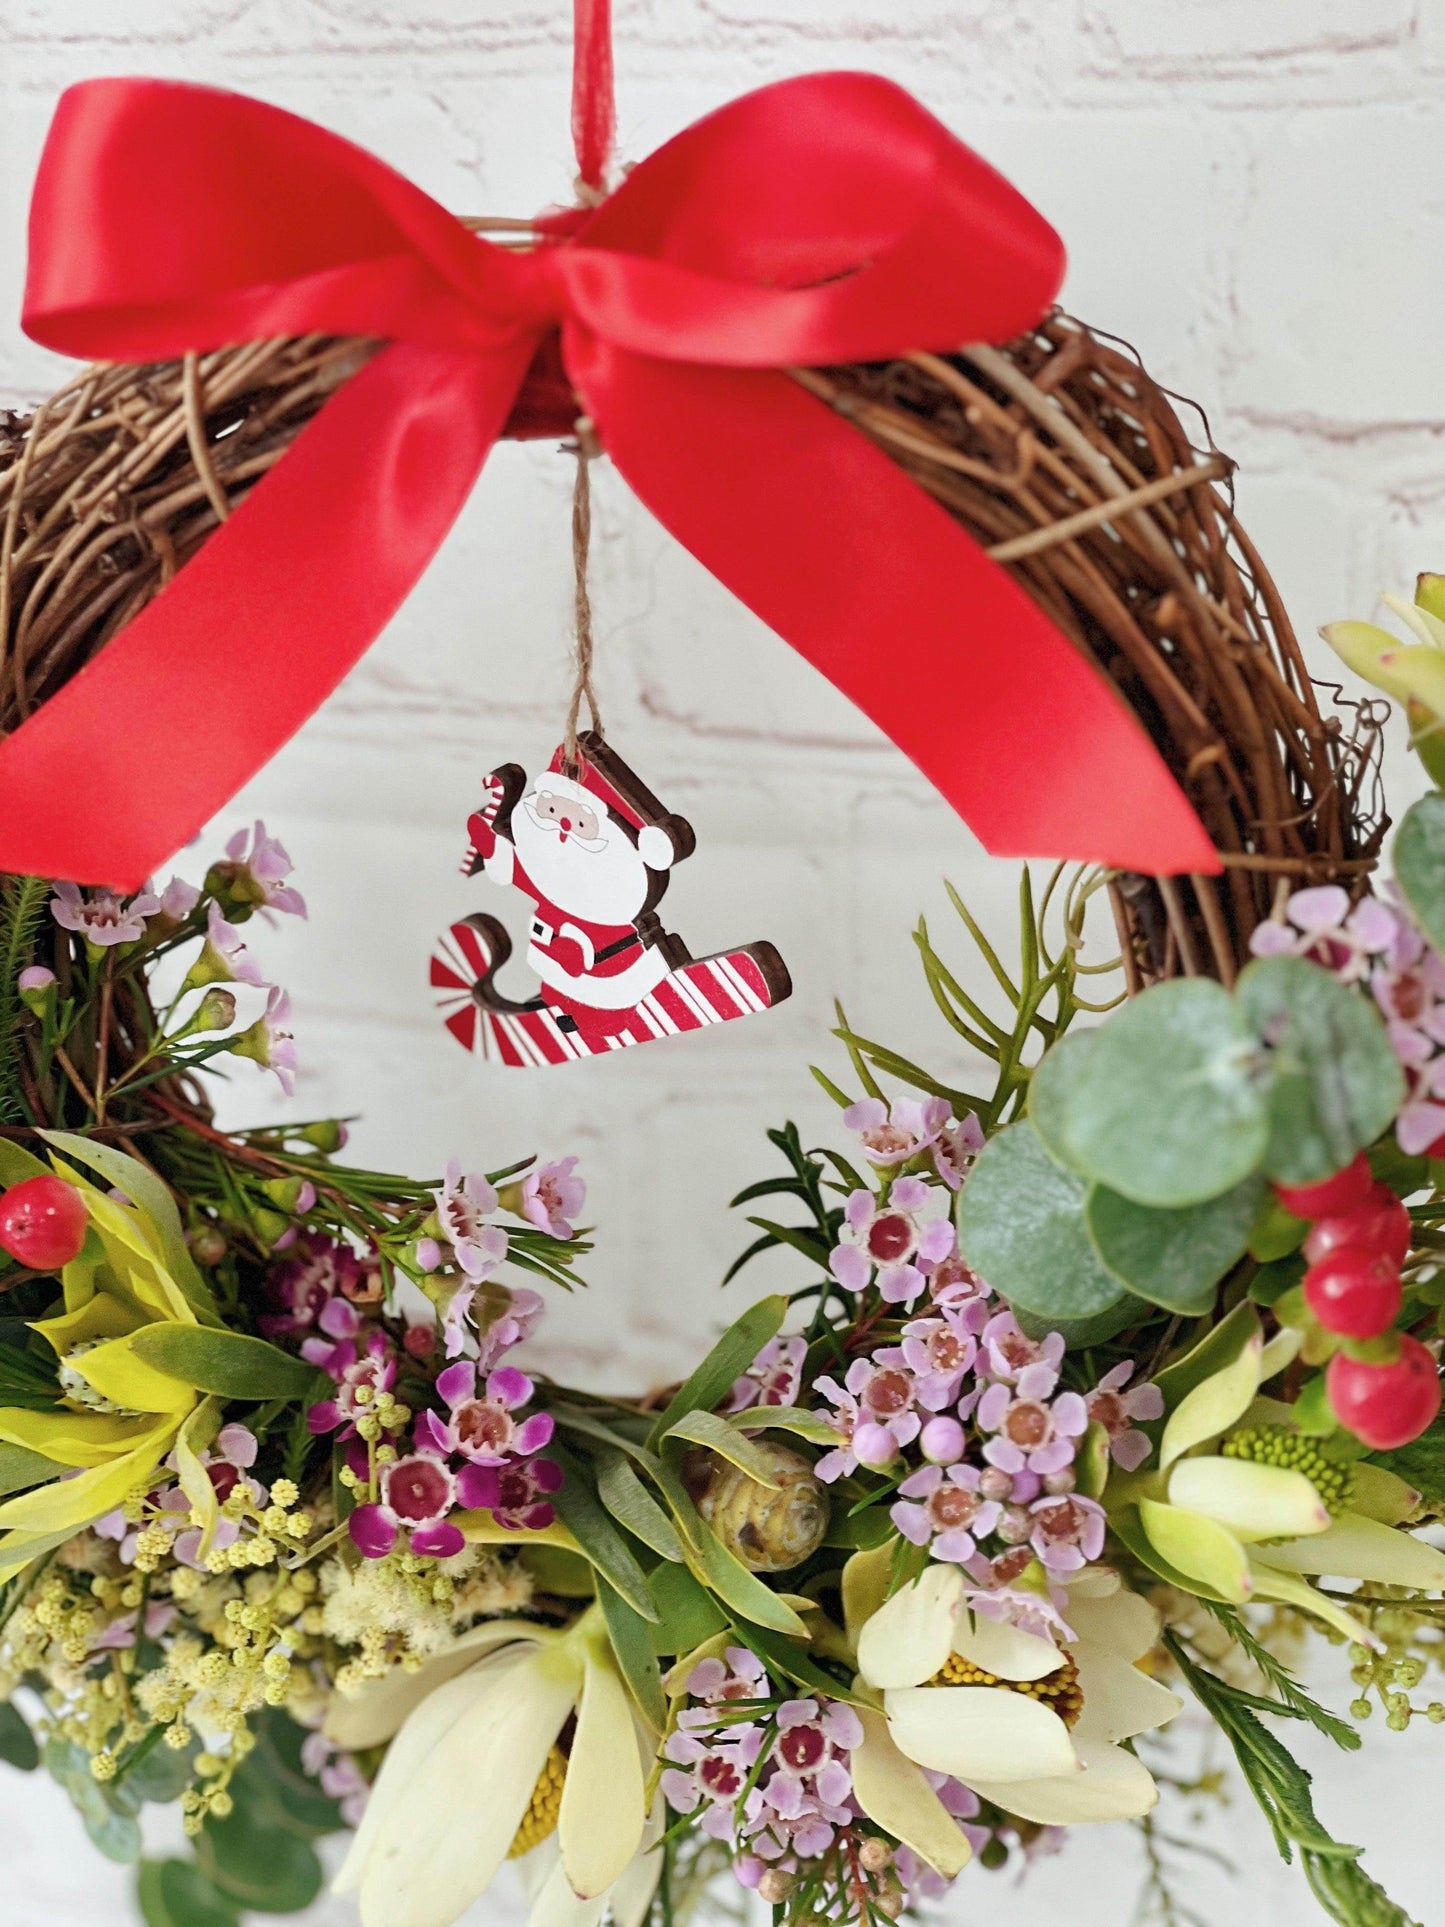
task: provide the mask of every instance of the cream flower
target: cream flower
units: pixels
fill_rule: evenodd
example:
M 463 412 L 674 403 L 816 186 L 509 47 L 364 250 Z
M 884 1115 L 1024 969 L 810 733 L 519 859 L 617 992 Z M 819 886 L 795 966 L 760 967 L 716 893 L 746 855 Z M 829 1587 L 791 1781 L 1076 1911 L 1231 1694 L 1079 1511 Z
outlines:
M 484 1890 L 517 1843 L 556 1830 L 564 1879 L 577 1898 L 596 1902 L 623 1877 L 642 1843 L 646 1818 L 644 1750 L 598 1607 L 591 1607 L 564 1632 L 521 1621 L 491 1622 L 464 1636 L 415 1673 L 397 1673 L 368 1685 L 351 1700 L 334 1695 L 325 1730 L 347 1751 L 391 1742 L 363 1820 L 333 1890 L 359 1892 L 362 1927 L 449 1927 Z M 558 1737 L 575 1712 L 576 1727 L 565 1762 L 558 1751 Z
M 938 1565 L 893 1596 L 863 1625 L 858 1647 L 861 1676 L 883 1694 L 888 1730 L 901 1753 L 926 1768 L 952 1775 L 1006 1811 L 1047 1826 L 1136 1818 L 1154 1806 L 1158 1790 L 1146 1767 L 1120 1744 L 1173 1718 L 1182 1702 L 1133 1664 L 1156 1643 L 1159 1616 L 1111 1572 L 1094 1567 L 1079 1574 L 1070 1586 L 1067 1615 L 1076 1636 L 1061 1645 L 969 1612 L 958 1568 Z M 964 1683 L 934 1683 L 941 1672 Z
M 663 1857 L 656 1849 L 664 1830 L 664 1805 L 657 1799 L 644 1829 L 639 1849 L 610 1886 L 597 1895 L 584 1899 L 575 1894 L 566 1872 L 556 1832 L 518 1860 L 518 1871 L 530 1909 L 528 1927 L 599 1927 L 605 1914 L 613 1927 L 643 1927 L 660 1878 Z
M 1279 1601 L 1310 1612 L 1354 1641 L 1376 1643 L 1368 1628 L 1301 1575 L 1329 1575 L 1428 1590 L 1445 1590 L 1445 1554 L 1396 1528 L 1414 1499 L 1406 1486 L 1380 1467 L 1336 1465 L 1313 1440 L 1294 1432 L 1292 1406 L 1259 1396 L 1259 1388 L 1297 1355 L 1301 1334 L 1287 1329 L 1265 1344 L 1252 1306 L 1231 1314 L 1232 1334 L 1221 1324 L 1189 1358 L 1160 1376 L 1164 1385 L 1176 1369 L 1197 1380 L 1175 1402 L 1161 1440 L 1158 1472 L 1111 1477 L 1106 1498 L 1113 1529 L 1144 1564 L 1181 1589 L 1236 1605 L 1252 1599 Z M 1267 1434 L 1269 1463 L 1247 1456 Z M 1210 1373 L 1191 1369 L 1222 1357 L 1226 1360 Z

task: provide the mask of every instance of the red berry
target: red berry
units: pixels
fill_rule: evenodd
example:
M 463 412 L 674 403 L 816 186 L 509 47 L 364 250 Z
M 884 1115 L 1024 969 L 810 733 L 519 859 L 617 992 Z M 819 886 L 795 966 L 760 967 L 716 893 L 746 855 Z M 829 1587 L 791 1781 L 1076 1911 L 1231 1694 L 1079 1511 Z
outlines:
M 87 1212 L 79 1190 L 56 1177 L 45 1173 L 25 1180 L 0 1194 L 0 1246 L 23 1265 L 38 1271 L 58 1270 L 78 1256 L 87 1234 Z
M 1424 1346 L 1409 1335 L 1401 1335 L 1399 1358 L 1387 1364 L 1366 1363 L 1338 1352 L 1327 1367 L 1327 1388 L 1330 1404 L 1340 1421 L 1374 1451 L 1396 1449 L 1419 1437 L 1431 1424 L 1441 1407 L 1441 1384 L 1436 1360 Z
M 1412 1225 L 1407 1210 L 1386 1184 L 1377 1181 L 1371 1185 L 1364 1201 L 1349 1211 L 1321 1218 L 1311 1229 L 1304 1241 L 1303 1250 L 1307 1262 L 1313 1264 L 1333 1250 L 1345 1245 L 1361 1247 L 1387 1258 L 1396 1266 L 1403 1264 L 1412 1240 Z
M 1307 1270 L 1303 1288 L 1310 1310 L 1327 1331 L 1348 1337 L 1364 1339 L 1379 1336 L 1391 1327 L 1401 1305 L 1402 1291 L 1399 1270 L 1380 1254 L 1358 1246 L 1338 1246 Z
M 1364 1154 L 1360 1153 L 1345 1167 L 1331 1176 L 1312 1184 L 1297 1186 L 1273 1185 L 1274 1194 L 1285 1210 L 1298 1217 L 1312 1221 L 1348 1212 L 1364 1202 L 1371 1188 L 1372 1176 Z

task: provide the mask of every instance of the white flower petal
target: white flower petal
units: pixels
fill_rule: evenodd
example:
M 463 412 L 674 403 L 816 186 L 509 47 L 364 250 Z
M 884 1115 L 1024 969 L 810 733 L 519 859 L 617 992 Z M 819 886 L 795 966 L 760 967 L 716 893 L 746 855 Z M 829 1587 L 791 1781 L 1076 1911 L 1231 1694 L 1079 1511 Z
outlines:
M 509 1850 L 549 1751 L 577 1697 L 580 1667 L 571 1650 L 534 1650 L 523 1659 L 492 1661 L 498 1675 L 483 1694 L 467 1696 L 468 1674 L 444 1685 L 411 1718 L 424 1721 L 434 1700 L 453 1701 L 458 1711 L 421 1761 L 408 1756 L 408 1777 L 387 1804 L 360 1876 L 361 1927 L 449 1927 L 485 1889 Z M 384 1778 L 411 1723 L 407 1722 L 383 1765 Z
M 1245 1544 L 1325 1532 L 1331 1515 L 1313 1484 L 1302 1472 L 1238 1459 L 1205 1456 L 1178 1461 L 1171 1472 L 1168 1491 L 1170 1504 L 1217 1520 Z
M 1119 1586 L 1105 1596 L 1091 1596 L 1070 1584 L 1065 1617 L 1080 1639 L 1107 1650 L 1131 1663 L 1150 1651 L 1158 1641 L 1162 1617 L 1140 1594 Z
M 662 1852 L 657 1848 L 669 1816 L 660 1797 L 655 1802 L 646 1826 L 639 1851 L 609 1891 L 608 1898 L 612 1927 L 643 1927 L 662 1872 Z
M 1065 1724 L 1052 1710 L 1032 1698 L 1003 1687 L 944 1687 L 899 1688 L 886 1693 L 885 1704 L 892 1737 L 902 1752 L 922 1766 L 954 1775 L 972 1787 L 983 1777 L 1002 1782 L 1065 1775 L 1075 1769 L 1074 1751 Z
M 1084 1706 L 1072 1736 L 1077 1750 L 1086 1742 L 1117 1743 L 1166 1724 L 1182 1710 L 1183 1700 L 1137 1667 L 1108 1649 L 1081 1639 L 1072 1650 L 1078 1663 Z
M 1445 1555 L 1422 1539 L 1353 1511 L 1347 1511 L 1325 1532 L 1311 1539 L 1260 1548 L 1259 1557 L 1271 1566 L 1303 1573 L 1369 1581 L 1427 1591 L 1445 1591 Z
M 648 1814 L 643 1772 L 630 1705 L 610 1653 L 593 1646 L 586 1652 L 585 1677 L 560 1808 L 559 1837 L 563 1864 L 574 1891 L 585 1898 L 600 1895 L 613 1883 L 637 1851 Z
M 1119 1594 L 1123 1582 L 1117 1570 L 1105 1565 L 1087 1565 L 1065 1578 L 1069 1599 L 1069 1610 L 1065 1615 L 1072 1624 L 1074 1603 L 1080 1600 L 1097 1601 Z
M 513 1641 L 524 1640 L 533 1645 L 550 1643 L 554 1636 L 549 1629 L 524 1621 L 498 1620 L 479 1626 L 427 1660 L 414 1674 L 394 1666 L 382 1678 L 366 1682 L 356 1694 L 333 1692 L 327 1706 L 323 1731 L 334 1743 L 350 1752 L 380 1745 L 394 1736 L 412 1711 L 445 1682 L 470 1668 L 487 1654 Z
M 1065 1664 L 1066 1655 L 1051 1641 L 982 1615 L 960 1613 L 954 1627 L 953 1651 L 996 1677 L 1019 1681 L 1034 1681 L 1057 1671 Z
M 1151 1810 L 1158 1800 L 1158 1789 L 1148 1771 L 1135 1756 L 1118 1747 L 1083 1742 L 1078 1749 L 1083 1770 L 1064 1777 L 1010 1783 L 975 1780 L 969 1782 L 981 1797 L 1038 1824 L 1066 1826 L 1136 1818 Z
M 933 1677 L 943 1666 L 952 1650 L 954 1623 L 963 1595 L 963 1577 L 955 1565 L 936 1563 L 917 1580 L 902 1588 L 864 1623 L 858 1637 L 859 1670 L 867 1682 L 877 1687 L 914 1687 Z
M 888 1833 L 906 1845 L 944 1877 L 952 1879 L 967 1864 L 972 1852 L 969 1842 L 929 1784 L 920 1767 L 903 1754 L 893 1740 L 886 1720 L 875 1712 L 859 1712 L 864 1730 L 864 1742 L 849 1755 L 854 1793 L 865 1814 Z

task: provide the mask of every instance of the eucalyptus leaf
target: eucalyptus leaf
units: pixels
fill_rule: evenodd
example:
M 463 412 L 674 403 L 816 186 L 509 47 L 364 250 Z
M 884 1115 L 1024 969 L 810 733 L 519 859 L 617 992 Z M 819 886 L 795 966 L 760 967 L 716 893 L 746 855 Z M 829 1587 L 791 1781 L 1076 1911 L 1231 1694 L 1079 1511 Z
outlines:
M 136 1898 L 146 1927 L 240 1927 L 234 1907 L 195 1863 L 177 1859 L 143 1862 L 139 1871 Z
M 210 1818 L 195 1842 L 198 1866 L 223 1896 L 241 1908 L 274 1913 L 298 1912 L 310 1905 L 320 1892 L 323 1879 L 322 1865 L 309 1841 L 276 1827 L 271 1810 L 255 1810 L 239 1803 L 225 1819 Z
M 1393 856 L 1396 880 L 1418 924 L 1435 948 L 1445 950 L 1445 796 L 1437 792 L 1418 800 L 1407 812 L 1396 835 Z
M 27 1722 L 17 1708 L 8 1701 L 0 1703 L 0 1761 L 23 1771 L 33 1771 L 39 1763 L 40 1756 L 36 1740 Z
M 1029 1121 L 1009 1126 L 990 1141 L 979 1156 L 962 1193 L 959 1215 L 961 1248 L 970 1266 L 997 1292 L 1014 1305 L 1043 1318 L 1095 1318 L 1116 1306 L 1125 1293 L 1119 1281 L 1104 1267 L 1089 1238 L 1084 1213 L 1087 1191 L 1084 1180 L 1051 1159 Z
M 1079 1351 L 1106 1343 L 1123 1331 L 1136 1326 L 1158 1312 L 1157 1308 L 1125 1291 L 1113 1306 L 1092 1317 L 1076 1318 L 1038 1316 L 1019 1306 L 1014 1306 L 1016 1320 L 1027 1337 L 1041 1340 L 1052 1331 L 1063 1337 L 1067 1351 Z
M 732 1386 L 781 1327 L 788 1310 L 788 1299 L 779 1293 L 753 1304 L 730 1326 L 660 1414 L 648 1441 L 652 1449 L 684 1413 L 698 1409 L 712 1411 L 725 1397 Z
M 1405 1097 L 1404 1078 L 1380 1014 L 1371 1000 L 1337 981 L 1330 973 L 1300 957 L 1259 958 L 1241 973 L 1235 994 L 1241 1010 L 1270 1054 L 1271 1076 L 1268 1093 L 1268 1138 L 1263 1167 L 1273 1180 L 1290 1185 L 1311 1184 L 1335 1173 L 1388 1128 Z
M 656 1652 L 652 1643 L 650 1626 L 605 1579 L 599 1577 L 597 1591 L 613 1650 L 624 1679 L 640 1711 L 659 1734 L 666 1727 L 667 1709 Z
M 1096 1251 L 1109 1271 L 1135 1295 L 1174 1313 L 1200 1317 L 1213 1309 L 1216 1287 L 1244 1253 L 1265 1187 L 1263 1178 L 1253 1174 L 1229 1192 L 1207 1202 L 1170 1210 L 1136 1204 L 1103 1186 L 1094 1186 L 1086 1205 L 1086 1223 Z
M 1056 1160 L 1072 1167 L 1073 1161 L 1068 1146 L 1068 1117 L 1074 1091 L 1084 1077 L 1099 1031 L 1093 1029 L 1068 1032 L 1047 1050 L 1034 1070 L 1028 1086 L 1028 1117 L 1046 1148 Z
M 1238 1184 L 1257 1167 L 1265 1147 L 1268 1127 L 1253 1038 L 1231 995 L 1211 979 L 1189 978 L 1158 985 L 1132 1001 L 1091 1034 L 1086 1050 L 1063 1056 L 1061 1070 L 1044 1081 L 1044 1126 L 1074 1169 L 1139 1204 L 1175 1208 L 1215 1198 Z
M 314 1391 L 319 1377 L 316 1368 L 261 1339 L 230 1331 L 167 1322 L 139 1329 L 130 1340 L 133 1351 L 147 1364 L 187 1385 L 217 1397 L 240 1400 L 303 1399 Z

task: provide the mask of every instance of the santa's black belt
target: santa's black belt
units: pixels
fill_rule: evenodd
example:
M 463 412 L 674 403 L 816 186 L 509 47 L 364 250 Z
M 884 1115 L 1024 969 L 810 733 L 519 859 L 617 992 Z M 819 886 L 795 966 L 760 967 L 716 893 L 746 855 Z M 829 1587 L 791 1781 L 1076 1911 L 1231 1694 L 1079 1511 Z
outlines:
M 634 931 L 616 940 L 595 953 L 592 959 L 592 966 L 611 959 L 624 953 L 633 947 L 642 945 L 640 936 Z M 549 946 L 560 933 L 542 923 L 540 919 L 534 919 L 532 927 L 533 940 L 545 947 Z

